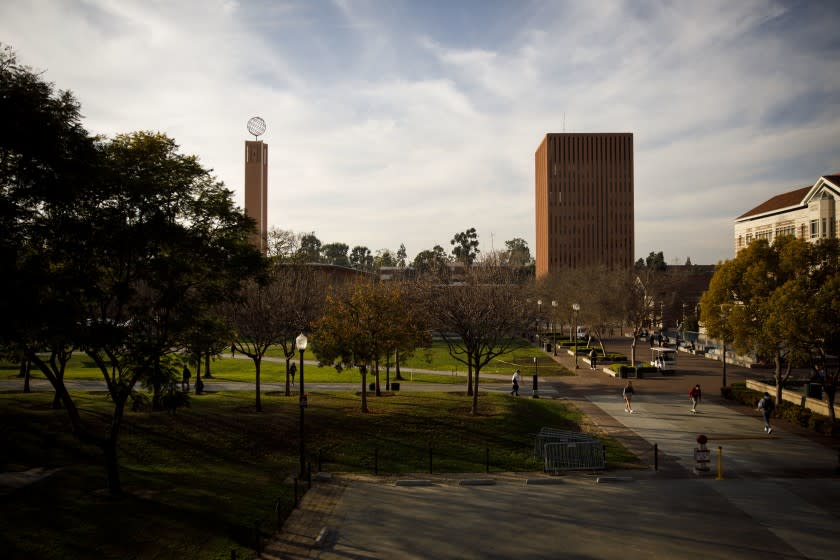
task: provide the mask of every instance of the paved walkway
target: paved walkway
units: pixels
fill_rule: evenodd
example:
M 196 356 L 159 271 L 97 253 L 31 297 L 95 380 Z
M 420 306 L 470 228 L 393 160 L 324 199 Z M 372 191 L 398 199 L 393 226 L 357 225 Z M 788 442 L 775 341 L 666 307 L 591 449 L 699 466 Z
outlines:
M 263 554 L 264 558 L 380 559 L 391 558 L 481 559 L 488 558 L 673 558 L 688 555 L 705 558 L 835 558 L 840 541 L 835 527 L 840 517 L 840 486 L 837 443 L 777 420 L 772 436 L 765 435 L 761 418 L 751 408 L 732 404 L 719 397 L 721 363 L 681 353 L 678 374 L 633 380 L 637 390 L 633 415 L 624 412 L 620 391 L 625 382 L 589 367 L 581 359 L 577 377 L 541 379 L 541 397 L 571 400 L 598 427 L 616 438 L 642 458 L 647 468 L 606 473 L 600 478 L 585 472 L 550 478 L 542 473 L 504 473 L 476 481 L 453 475 L 425 476 L 400 486 L 395 478 L 364 476 L 339 477 L 316 483 Z M 713 472 L 704 476 L 693 474 L 695 438 L 701 432 L 709 437 Z M 706 393 L 696 415 L 690 412 L 687 390 L 699 382 Z M 728 366 L 728 382 L 756 375 L 751 370 Z M 574 369 L 574 358 L 562 354 L 557 360 Z M 722 469 L 718 480 L 716 469 L 719 457 Z M 488 384 L 487 390 L 504 390 Z M 620 352 L 623 341 L 614 341 Z

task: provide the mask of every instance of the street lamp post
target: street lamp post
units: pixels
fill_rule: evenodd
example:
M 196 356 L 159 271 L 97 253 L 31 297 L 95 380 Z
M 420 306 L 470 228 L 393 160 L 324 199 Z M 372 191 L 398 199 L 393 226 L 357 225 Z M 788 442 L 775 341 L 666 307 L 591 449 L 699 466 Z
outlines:
M 538 387 L 538 363 L 536 355 L 533 360 L 535 371 L 533 378 L 533 393 L 532 398 L 539 398 Z
M 541 346 L 540 327 L 540 319 L 542 300 L 538 298 L 537 302 L 538 310 L 536 320 L 537 347 Z
M 575 343 L 574 345 L 575 365 L 575 369 L 579 369 L 578 361 L 577 346 L 578 338 L 577 334 L 578 328 L 578 314 L 581 306 L 577 303 L 573 303 L 572 308 L 574 312 L 574 316 L 575 330 L 573 334 Z
M 558 304 L 557 300 L 552 300 L 551 304 L 553 309 L 552 311 L 553 327 L 552 331 L 553 337 L 553 353 L 555 357 L 557 355 L 556 334 L 556 311 Z
M 307 337 L 302 333 L 297 336 L 295 341 L 300 357 L 299 374 L 299 406 L 300 410 L 299 415 L 299 436 L 300 470 L 299 475 L 301 479 L 305 476 L 305 450 L 304 411 L 308 404 L 306 395 L 304 391 L 305 387 L 304 382 L 304 352 L 308 343 Z

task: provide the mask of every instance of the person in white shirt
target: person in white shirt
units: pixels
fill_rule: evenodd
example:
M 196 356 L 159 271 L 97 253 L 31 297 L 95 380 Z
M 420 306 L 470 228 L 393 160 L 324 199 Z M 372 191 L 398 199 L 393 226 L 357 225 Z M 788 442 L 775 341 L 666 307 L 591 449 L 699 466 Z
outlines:
M 519 396 L 519 388 L 521 380 L 521 374 L 518 368 L 514 373 L 512 377 L 512 386 L 511 395 Z

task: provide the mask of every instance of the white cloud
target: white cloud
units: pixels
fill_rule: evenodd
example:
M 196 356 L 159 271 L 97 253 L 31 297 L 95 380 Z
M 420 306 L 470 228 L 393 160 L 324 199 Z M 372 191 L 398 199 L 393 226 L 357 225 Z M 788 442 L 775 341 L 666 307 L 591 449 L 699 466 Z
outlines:
M 644 2 L 418 3 L 197 0 L 174 3 L 121 0 L 8 0 L 0 6 L 0 37 L 17 50 L 20 61 L 45 70 L 48 79 L 78 95 L 89 131 L 107 134 L 142 129 L 163 130 L 217 173 L 242 201 L 242 147 L 247 119 L 260 114 L 268 123 L 270 204 L 269 221 L 280 228 L 314 232 L 324 241 L 395 249 L 404 242 L 410 255 L 439 244 L 447 248 L 454 233 L 476 226 L 484 251 L 515 237 L 525 238 L 534 249 L 533 153 L 545 132 L 568 131 L 630 131 L 635 139 L 637 257 L 662 249 L 667 257 L 707 264 L 732 256 L 732 219 L 771 196 L 813 182 L 819 175 L 840 170 L 840 126 L 836 43 L 818 41 L 834 33 L 840 10 L 830 3 L 789 4 L 770 1 L 675 3 Z

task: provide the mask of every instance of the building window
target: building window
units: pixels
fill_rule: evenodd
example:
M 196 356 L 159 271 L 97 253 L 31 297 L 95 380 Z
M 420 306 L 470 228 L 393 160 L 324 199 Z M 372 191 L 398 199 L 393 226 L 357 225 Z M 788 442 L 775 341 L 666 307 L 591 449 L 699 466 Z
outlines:
M 819 224 L 818 220 L 811 220 L 810 223 L 810 238 L 813 239 L 818 237 L 818 234 Z

